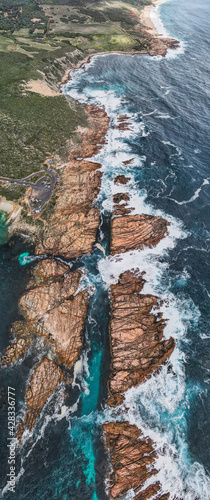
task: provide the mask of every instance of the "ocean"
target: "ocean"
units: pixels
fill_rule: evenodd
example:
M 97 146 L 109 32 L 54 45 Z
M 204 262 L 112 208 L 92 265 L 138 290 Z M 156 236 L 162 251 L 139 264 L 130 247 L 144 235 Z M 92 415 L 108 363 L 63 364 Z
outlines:
M 154 22 L 169 34 L 182 42 L 176 51 L 169 50 L 165 58 L 136 55 L 108 54 L 94 57 L 89 64 L 71 73 L 71 79 L 63 88 L 63 92 L 81 102 L 104 106 L 110 118 L 110 125 L 105 145 L 94 159 L 102 164 L 103 180 L 97 201 L 101 212 L 101 223 L 97 238 L 106 253 L 106 258 L 96 246 L 92 253 L 74 262 L 74 267 L 85 267 L 87 283 L 96 287 L 91 299 L 85 329 L 85 350 L 75 366 L 73 388 L 64 403 L 63 412 L 58 400 L 52 399 L 42 414 L 31 441 L 23 443 L 17 458 L 18 473 L 15 498 L 20 500 L 71 500 L 105 500 L 109 498 L 106 485 L 106 458 L 102 434 L 102 423 L 123 419 L 127 407 L 126 418 L 154 441 L 157 454 L 156 466 L 163 493 L 170 492 L 170 499 L 210 500 L 210 424 L 209 383 L 210 357 L 210 148 L 208 139 L 210 122 L 209 108 L 210 84 L 209 34 L 210 30 L 210 1 L 171 0 L 152 11 Z M 166 321 L 165 336 L 176 338 L 176 348 L 170 359 L 170 373 L 164 365 L 159 372 L 137 388 L 127 391 L 125 401 L 119 410 L 108 408 L 105 403 L 107 394 L 106 384 L 110 362 L 108 333 L 109 311 L 108 291 L 110 284 L 116 282 L 120 273 L 133 267 L 146 272 L 146 282 L 143 292 L 158 295 L 162 300 L 161 310 Z M 131 181 L 119 191 L 130 193 L 129 205 L 138 213 L 161 215 L 170 222 L 169 233 L 155 248 L 124 253 L 120 260 L 109 256 L 110 219 L 113 206 L 112 197 L 120 189 L 113 183 L 117 174 L 129 175 Z M 17 311 L 18 300 L 26 286 L 31 264 L 23 266 L 24 260 L 17 257 L 27 252 L 33 256 L 33 250 L 17 240 L 10 246 L 5 244 L 4 220 L 1 219 L 1 257 L 4 267 L 5 278 L 0 285 L 0 301 L 4 304 L 2 346 L 6 346 L 8 326 Z M 2 370 L 2 387 L 18 383 L 18 409 L 23 401 L 25 385 L 31 368 L 32 351 L 28 358 L 16 367 Z M 3 465 L 2 499 L 14 498 L 5 488 L 6 468 L 5 436 L 1 441 Z M 118 115 L 129 115 L 130 131 L 120 131 L 116 128 Z M 133 499 L 131 490 L 123 500 Z M 6 423 L 2 413 L 3 428 Z M 4 314 L 9 309 L 12 315 Z M 132 159 L 129 164 L 122 163 Z

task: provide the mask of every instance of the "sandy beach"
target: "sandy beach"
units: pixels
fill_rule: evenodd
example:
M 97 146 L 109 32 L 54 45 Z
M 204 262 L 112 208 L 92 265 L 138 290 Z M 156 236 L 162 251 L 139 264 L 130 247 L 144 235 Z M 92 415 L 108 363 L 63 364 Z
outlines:
M 0 211 L 3 211 L 9 214 L 11 213 L 14 208 L 14 203 L 10 201 L 6 200 L 6 198 L 0 196 Z
M 169 0 L 154 0 L 152 4 L 148 6 L 145 6 L 141 14 L 141 20 L 144 25 L 150 28 L 150 33 L 155 36 L 160 36 L 164 34 L 162 33 L 160 33 L 155 26 L 152 19 L 152 10 L 157 6 L 168 1 Z
M 54 97 L 60 96 L 60 93 L 53 90 L 52 90 L 46 82 L 42 80 L 38 79 L 39 80 L 31 80 L 24 85 L 25 90 L 40 94 L 41 95 L 45 97 Z

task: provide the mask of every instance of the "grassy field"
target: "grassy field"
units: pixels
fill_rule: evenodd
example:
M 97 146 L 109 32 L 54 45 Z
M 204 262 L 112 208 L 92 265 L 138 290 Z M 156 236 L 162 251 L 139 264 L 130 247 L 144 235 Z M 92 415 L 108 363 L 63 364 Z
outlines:
M 56 90 L 66 67 L 75 65 L 89 54 L 101 51 L 131 51 L 146 49 L 149 41 L 142 37 L 139 22 L 140 11 L 143 6 L 150 3 L 150 0 L 108 1 L 95 1 L 94 5 L 90 0 L 51 0 L 47 2 L 31 0 L 0 0 L 0 129 L 1 138 L 0 159 L 0 175 L 14 178 L 23 177 L 42 168 L 47 157 L 53 159 L 55 169 L 57 159 L 64 162 L 68 159 L 69 140 L 75 137 L 75 131 L 78 125 L 85 126 L 87 121 L 84 109 L 76 102 L 61 95 L 56 97 L 44 97 L 24 89 L 24 84 L 30 80 L 44 79 Z M 23 188 L 0 184 L 0 195 L 4 195 L 9 199 L 18 199 L 23 193 Z
M 20 178 L 43 168 L 43 164 L 47 157 L 54 158 L 55 154 L 63 162 L 67 160 L 69 151 L 68 144 L 78 125 L 86 126 L 86 117 L 84 109 L 78 104 L 67 99 L 61 95 L 57 97 L 44 97 L 38 94 L 25 91 L 24 84 L 27 80 L 40 78 L 40 74 L 37 70 L 42 71 L 46 65 L 54 62 L 57 52 L 52 46 L 50 51 L 40 50 L 36 56 L 32 58 L 25 54 L 18 52 L 10 52 L 9 57 L 6 51 L 0 50 L 1 81 L 0 92 L 0 133 L 1 137 L 0 160 L 0 175 L 15 178 Z M 16 199 L 23 194 L 23 188 L 0 184 L 0 195 L 4 195 L 9 199 Z M 49 58 L 46 62 L 46 53 Z

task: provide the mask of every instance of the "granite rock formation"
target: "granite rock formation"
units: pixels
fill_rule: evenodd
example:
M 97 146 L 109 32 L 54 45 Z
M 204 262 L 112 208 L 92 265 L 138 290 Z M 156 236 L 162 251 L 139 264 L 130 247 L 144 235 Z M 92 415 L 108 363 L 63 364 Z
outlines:
M 151 37 L 150 40 L 150 46 L 148 50 L 149 55 L 154 56 L 158 55 L 165 56 L 166 56 L 168 48 L 169 49 L 174 49 L 174 50 L 179 47 L 179 43 L 180 42 L 175 39 L 167 38 L 163 38 Z M 146 35 L 147 30 L 142 30 Z
M 123 211 L 125 208 L 119 205 L 114 213 L 119 213 L 120 208 L 122 215 L 118 217 L 113 217 L 111 225 L 111 246 L 110 250 L 112 255 L 113 255 L 125 252 L 129 250 L 141 249 L 145 246 L 151 247 L 157 244 L 166 234 L 169 223 L 163 218 L 154 216 L 141 214 L 142 215 L 128 215 Z
M 60 367 L 50 360 L 45 357 L 43 357 L 36 367 L 34 372 L 31 377 L 30 382 L 28 385 L 25 396 L 26 404 L 26 410 L 24 420 L 20 419 L 19 422 L 17 434 L 17 439 L 21 440 L 24 430 L 32 430 L 47 400 L 53 393 L 57 387 L 64 379 L 64 375 Z
M 127 177 L 122 174 L 123 175 L 119 175 L 115 177 L 114 182 L 116 184 L 123 184 L 123 185 L 128 183 L 130 181 L 130 177 Z
M 32 344 L 40 340 L 42 350 L 45 354 L 40 363 L 36 366 L 26 391 L 26 411 L 25 418 L 19 422 L 18 435 L 20 441 L 24 429 L 32 429 L 48 397 L 52 395 L 57 386 L 66 376 L 66 369 L 70 370 L 76 361 L 82 349 L 84 324 L 88 302 L 88 290 L 79 290 L 82 275 L 81 271 L 70 272 L 69 267 L 51 258 L 40 262 L 35 269 L 27 290 L 20 301 L 20 309 L 25 320 L 17 322 L 13 325 L 14 340 L 8 347 L 2 360 L 3 364 L 9 365 L 23 358 Z M 71 151 L 68 164 L 64 168 L 61 176 L 62 182 L 57 191 L 56 202 L 52 213 L 47 222 L 41 240 L 38 244 L 36 250 L 36 254 L 60 255 L 70 258 L 76 258 L 91 251 L 96 238 L 96 234 L 99 224 L 99 209 L 94 205 L 94 201 L 99 191 L 101 180 L 100 164 L 92 162 L 88 159 L 96 154 L 104 143 L 104 137 L 108 129 L 109 119 L 103 109 L 90 106 L 86 107 L 89 118 L 89 128 L 81 131 L 79 149 Z
M 129 121 L 129 117 L 126 115 L 120 115 L 118 118 L 118 123 L 117 127 L 118 129 L 123 131 L 130 130 L 131 125 Z
M 173 338 L 163 339 L 165 323 L 159 310 L 159 297 L 142 293 L 145 281 L 145 273 L 133 270 L 123 272 L 119 277 L 118 282 L 110 286 L 111 314 L 109 335 L 111 356 L 110 375 L 108 385 L 109 396 L 108 405 L 116 407 L 123 403 L 125 391 L 142 383 L 156 371 L 169 357 L 173 351 L 175 343 Z M 109 493 L 111 499 L 120 499 L 131 489 L 135 490 L 134 500 L 145 500 L 154 496 L 158 499 L 167 500 L 169 496 L 161 493 L 161 486 L 154 476 L 157 472 L 155 468 L 156 453 L 152 441 L 143 437 L 140 430 L 128 422 L 111 422 L 104 425 L 105 445 L 109 452 L 112 470 L 109 477 L 110 483 Z M 130 250 L 141 249 L 145 246 L 152 247 L 157 244 L 167 233 L 168 222 L 160 217 L 145 215 L 132 215 L 127 204 L 130 196 L 126 193 L 118 193 L 113 196 L 114 208 L 111 225 L 111 246 L 110 250 L 112 255 L 120 254 Z M 145 482 L 149 477 L 153 477 L 150 485 L 146 487 Z M 127 178 L 122 176 L 122 183 L 126 184 Z
M 127 271 L 120 276 L 117 284 L 111 286 L 111 311 L 110 334 L 111 364 L 111 371 L 109 385 L 110 398 L 108 402 L 112 407 L 122 402 L 122 395 L 127 389 L 138 385 L 147 379 L 171 354 L 175 345 L 173 338 L 163 340 L 163 334 L 165 323 L 161 317 L 161 313 L 150 312 L 158 307 L 158 298 L 152 295 L 141 294 L 144 282 L 142 277 L 135 272 Z
M 99 224 L 99 212 L 94 203 L 99 191 L 101 180 L 100 164 L 85 160 L 85 158 L 90 158 L 98 152 L 104 143 L 104 137 L 108 129 L 109 120 L 105 112 L 102 108 L 96 108 L 92 106 L 87 106 L 90 128 L 83 134 L 81 146 L 70 154 L 69 161 L 62 174 L 62 178 L 61 186 L 57 192 L 57 199 L 54 209 L 44 233 L 41 246 L 40 243 L 37 248 L 37 253 L 42 253 L 47 252 L 56 255 L 61 255 L 68 258 L 74 258 L 90 252 L 94 243 L 96 238 L 96 234 Z
M 155 476 L 157 472 L 154 465 L 156 454 L 152 440 L 144 437 L 139 429 L 134 425 L 129 424 L 129 422 L 111 422 L 103 425 L 106 447 L 109 451 L 111 461 L 112 471 L 109 476 L 109 481 L 111 485 L 109 489 L 109 494 L 112 499 L 120 499 L 131 487 L 136 492 L 134 500 L 145 500 L 150 498 L 154 495 L 160 494 L 156 498 L 160 500 L 165 500 L 169 497 L 160 493 L 160 484 L 156 481 Z M 152 476 L 154 476 L 154 483 L 145 489 L 143 489 L 145 481 Z
M 14 341 L 9 345 L 2 360 L 3 364 L 8 365 L 22 359 L 32 344 L 40 339 L 39 346 L 45 354 L 40 363 L 36 366 L 26 391 L 26 413 L 25 417 L 18 426 L 18 436 L 20 440 L 24 429 L 32 429 L 48 397 L 52 395 L 58 384 L 66 378 L 66 369 L 70 370 L 80 354 L 83 344 L 83 332 L 88 302 L 88 294 L 86 290 L 78 291 L 82 276 L 82 271 L 69 272 L 69 267 L 51 259 L 42 261 L 36 266 L 27 290 L 20 300 L 20 308 L 24 317 L 22 321 L 17 322 L 12 326 L 15 337 Z
M 24 314 L 27 321 L 27 325 L 31 324 L 31 330 L 36 330 L 36 335 L 44 337 L 47 344 L 49 344 L 55 353 L 57 362 L 65 364 L 69 369 L 77 358 L 82 346 L 82 335 L 84 319 L 86 314 L 88 293 L 84 291 L 76 293 L 79 285 L 82 273 L 81 271 L 70 272 L 67 276 L 51 276 L 48 274 L 43 276 L 47 281 L 36 286 L 27 291 L 20 301 L 20 306 Z M 50 260 L 47 267 L 47 271 L 49 274 L 49 267 L 53 261 Z M 43 272 L 39 270 L 43 264 L 39 264 L 38 275 Z M 46 269 L 46 262 L 44 266 Z

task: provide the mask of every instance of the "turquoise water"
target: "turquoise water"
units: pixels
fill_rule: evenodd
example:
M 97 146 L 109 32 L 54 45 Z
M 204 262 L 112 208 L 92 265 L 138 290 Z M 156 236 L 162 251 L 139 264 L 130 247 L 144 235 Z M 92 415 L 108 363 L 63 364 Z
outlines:
M 8 228 L 6 220 L 7 220 L 7 213 L 0 211 L 0 245 L 2 245 L 6 243 L 8 239 Z
M 29 252 L 25 252 L 21 254 L 20 254 L 18 258 L 20 265 L 22 265 L 23 266 L 28 264 L 28 262 Z
M 126 417 L 145 431 L 157 443 L 159 478 L 165 491 L 171 491 L 170 499 L 209 500 L 208 474 L 210 469 L 209 399 L 209 331 L 210 325 L 209 236 L 210 232 L 209 159 L 209 120 L 208 111 L 210 63 L 208 57 L 208 43 L 210 11 L 209 1 L 204 0 L 202 4 L 188 0 L 173 0 L 161 7 L 161 14 L 170 33 L 186 41 L 185 53 L 165 58 L 152 59 L 148 57 L 113 55 L 99 57 L 84 69 L 76 73 L 65 92 L 87 102 L 98 100 L 107 107 L 111 120 L 108 143 L 100 158 L 105 174 L 100 200 L 103 215 L 107 216 L 111 194 L 111 183 L 116 174 L 128 174 L 132 176 L 132 185 L 127 186 L 136 210 L 142 207 L 139 200 L 143 192 L 145 205 L 154 213 L 159 211 L 174 224 L 180 222 L 186 237 L 180 238 L 180 230 L 174 244 L 168 252 L 163 252 L 155 259 L 139 262 L 150 275 L 152 292 L 169 301 L 164 315 L 169 319 L 168 335 L 176 336 L 177 348 L 170 365 L 163 367 L 158 376 L 126 394 L 127 413 Z M 43 413 L 31 442 L 21 449 L 18 466 L 22 465 L 22 473 L 16 489 L 16 500 L 108 500 L 105 489 L 106 459 L 103 445 L 101 423 L 107 418 L 106 397 L 106 385 L 109 374 L 109 347 L 108 332 L 109 310 L 106 278 L 110 261 L 94 249 L 92 254 L 72 264 L 85 268 L 87 279 L 96 289 L 90 304 L 85 332 L 85 346 L 81 373 L 76 376 L 74 389 L 66 392 L 67 415 L 61 418 L 59 405 L 50 404 Z M 11 292 L 27 271 L 33 252 L 24 247 L 4 248 L 4 276 L 1 283 L 1 303 L 9 310 L 14 299 Z M 125 139 L 118 138 L 113 126 L 117 115 L 129 112 L 135 132 Z M 14 384 L 18 373 L 22 373 L 20 401 L 23 401 L 25 383 L 31 366 L 28 359 L 19 371 L 5 371 L 5 377 Z M 107 221 L 100 229 L 99 241 L 108 253 L 109 225 Z M 111 265 L 115 274 L 122 264 L 120 260 Z M 137 265 L 134 256 L 126 263 L 131 267 Z M 135 163 L 125 166 L 124 162 L 130 156 Z M 5 303 L 6 291 L 8 299 Z
M 94 355 L 90 362 L 88 367 L 90 372 L 85 380 L 88 386 L 88 394 L 84 393 L 82 395 L 82 410 L 81 412 L 82 416 L 87 415 L 96 410 L 98 401 L 99 393 L 100 376 L 100 371 L 102 352 L 98 350 Z

